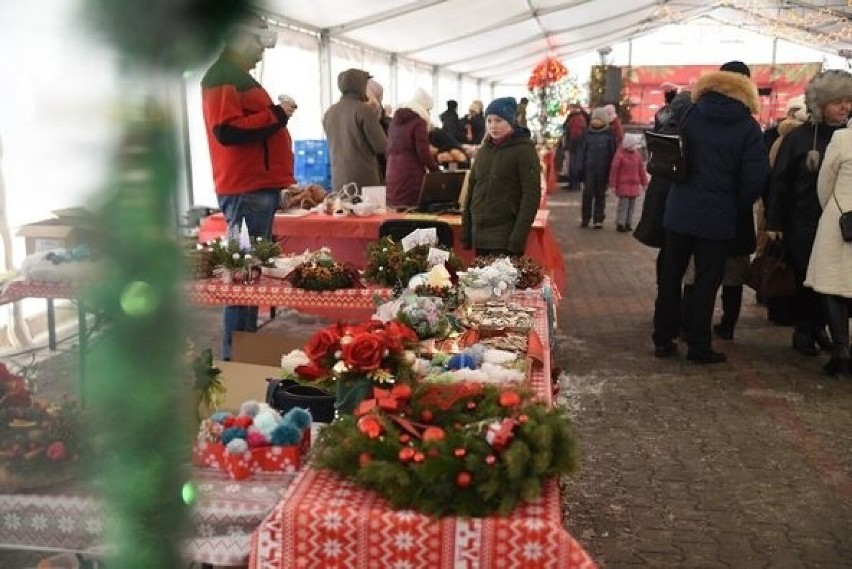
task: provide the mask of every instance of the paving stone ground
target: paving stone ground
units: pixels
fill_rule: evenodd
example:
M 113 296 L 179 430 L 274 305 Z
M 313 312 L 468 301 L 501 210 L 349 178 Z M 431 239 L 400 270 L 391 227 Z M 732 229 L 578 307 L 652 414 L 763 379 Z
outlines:
M 728 363 L 702 367 L 685 361 L 683 343 L 680 357 L 669 360 L 654 359 L 651 339 L 655 251 L 614 230 L 614 199 L 610 198 L 604 230 L 579 228 L 579 193 L 559 192 L 551 200 L 555 230 L 568 266 L 569 284 L 560 307 L 555 361 L 564 368 L 562 401 L 571 410 L 583 457 L 581 469 L 565 486 L 566 525 L 602 567 L 658 567 L 747 568 L 852 567 L 852 380 L 832 380 L 819 371 L 827 356 L 804 358 L 790 348 L 790 329 L 771 325 L 747 288 L 741 319 L 732 342 L 716 340 L 713 347 L 728 354 Z
M 717 341 L 715 347 L 730 356 L 727 363 L 711 366 L 690 365 L 682 355 L 669 361 L 654 358 L 650 338 L 656 252 L 614 229 L 614 201 L 611 197 L 604 230 L 579 229 L 579 194 L 561 191 L 551 197 L 552 223 L 568 267 L 569 283 L 558 311 L 559 325 L 555 339 L 555 363 L 564 369 L 560 402 L 569 408 L 581 446 L 581 469 L 565 483 L 566 526 L 603 568 L 663 567 L 694 568 L 852 568 L 852 382 L 827 379 L 818 369 L 828 357 L 804 358 L 789 348 L 790 330 L 769 324 L 750 291 L 746 292 L 742 316 L 733 342 Z M 52 395 L 74 385 L 74 353 L 69 340 L 62 355 L 38 363 L 38 381 L 43 394 Z M 195 310 L 201 323 L 196 344 L 216 346 L 220 329 L 218 309 Z M 285 311 L 272 326 L 285 330 L 306 329 L 320 325 L 314 318 Z M 0 568 L 33 567 L 44 554 L 0 552 Z

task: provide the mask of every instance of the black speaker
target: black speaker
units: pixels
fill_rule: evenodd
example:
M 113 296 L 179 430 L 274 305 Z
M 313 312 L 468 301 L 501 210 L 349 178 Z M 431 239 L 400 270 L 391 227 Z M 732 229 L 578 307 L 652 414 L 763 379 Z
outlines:
M 621 67 L 607 67 L 605 75 L 605 84 L 603 98 L 604 102 L 610 102 L 617 103 L 621 98 L 621 84 L 622 82 Z

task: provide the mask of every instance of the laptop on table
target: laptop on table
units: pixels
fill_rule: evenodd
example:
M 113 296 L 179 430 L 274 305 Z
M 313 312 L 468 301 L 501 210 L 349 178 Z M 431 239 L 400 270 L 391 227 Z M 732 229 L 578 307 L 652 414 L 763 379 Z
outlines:
M 429 172 L 424 177 L 417 206 L 414 211 L 420 213 L 461 213 L 460 199 L 467 182 L 468 170 L 444 172 Z

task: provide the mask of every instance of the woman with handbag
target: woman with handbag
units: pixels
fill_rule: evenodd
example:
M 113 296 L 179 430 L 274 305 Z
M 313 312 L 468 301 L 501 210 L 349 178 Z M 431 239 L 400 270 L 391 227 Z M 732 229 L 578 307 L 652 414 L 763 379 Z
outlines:
M 817 189 L 819 201 L 823 209 L 818 225 L 804 284 L 822 294 L 832 341 L 832 357 L 823 368 L 826 373 L 832 375 L 840 373 L 852 376 L 852 355 L 850 351 L 849 317 L 852 300 L 852 236 L 842 234 L 840 219 L 844 212 L 852 212 L 852 130 L 847 128 L 836 132 L 826 150 L 824 161 L 819 172 Z
M 810 120 L 787 134 L 781 142 L 771 176 L 767 218 L 767 235 L 782 236 L 789 262 L 798 275 L 800 282 L 804 282 L 822 210 L 817 195 L 817 178 L 822 157 L 834 132 L 844 127 L 852 106 L 852 74 L 842 70 L 827 70 L 817 75 L 810 81 L 806 90 L 806 105 L 810 114 Z M 830 350 L 832 344 L 825 335 L 826 315 L 820 295 L 808 286 L 800 286 L 790 305 L 794 326 L 792 347 L 806 356 L 816 356 L 820 352 L 817 343 Z

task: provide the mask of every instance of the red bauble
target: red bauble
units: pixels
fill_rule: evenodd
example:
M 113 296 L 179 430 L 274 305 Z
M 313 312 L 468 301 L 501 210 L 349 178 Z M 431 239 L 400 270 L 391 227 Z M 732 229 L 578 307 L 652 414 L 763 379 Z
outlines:
M 520 424 L 525 424 L 528 420 L 528 416 L 525 414 L 520 414 L 517 419 Z
M 411 438 L 408 434 L 402 433 L 399 437 L 399 442 L 402 444 L 407 444 L 410 442 Z
M 440 452 L 438 448 L 433 447 L 427 450 L 427 456 L 431 458 L 436 458 L 440 456 Z
M 415 450 L 410 447 L 404 447 L 398 452 L 398 457 L 401 462 L 410 462 L 415 456 Z
M 485 461 L 488 466 L 492 466 L 496 463 L 496 459 L 495 455 L 490 454 L 485 457 Z
M 456 485 L 460 488 L 465 488 L 469 487 L 472 481 L 472 476 L 469 472 L 463 471 L 459 472 L 456 478 Z
M 428 409 L 423 409 L 420 414 L 420 417 L 423 422 L 428 423 L 432 421 L 434 416 L 432 411 Z
M 413 458 L 414 462 L 418 463 L 422 463 L 425 459 L 425 457 L 424 453 L 420 452 L 416 452 L 413 456 Z
M 446 436 L 444 430 L 439 427 L 429 427 L 424 430 L 423 437 L 423 442 L 436 442 L 444 440 Z
M 380 420 L 374 415 L 365 415 L 358 420 L 357 425 L 357 429 L 371 439 L 375 439 L 379 437 L 383 430 Z
M 519 405 L 521 400 L 520 396 L 517 392 L 513 391 L 505 391 L 500 394 L 499 399 L 499 405 L 502 407 L 513 407 Z
M 466 408 L 469 410 L 473 410 L 476 409 L 476 403 L 477 402 L 471 401 L 466 404 Z
M 466 450 L 463 448 L 455 448 L 453 452 L 455 458 L 463 458 L 466 454 Z
M 359 467 L 363 468 L 367 466 L 372 460 L 372 455 L 367 452 L 362 452 L 359 456 Z

